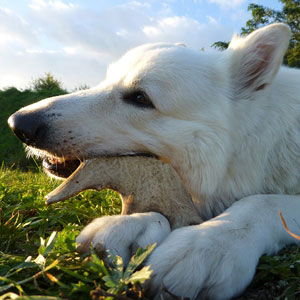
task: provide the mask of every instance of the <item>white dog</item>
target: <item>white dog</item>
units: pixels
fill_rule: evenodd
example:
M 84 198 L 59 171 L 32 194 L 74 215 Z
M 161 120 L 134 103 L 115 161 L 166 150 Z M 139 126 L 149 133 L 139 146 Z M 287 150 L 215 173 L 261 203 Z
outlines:
M 277 213 L 281 209 L 290 229 L 299 233 L 300 212 L 300 185 L 300 71 L 280 66 L 291 35 L 288 26 L 281 24 L 275 24 L 255 31 L 245 38 L 234 37 L 227 52 L 213 54 L 196 51 L 177 45 L 160 43 L 140 46 L 130 51 L 108 69 L 107 78 L 96 88 L 63 96 L 50 98 L 24 108 L 10 117 L 9 124 L 18 136 L 31 147 L 33 153 L 45 158 L 45 165 L 50 171 L 53 164 L 68 166 L 72 160 L 110 155 L 152 154 L 170 163 L 178 173 L 192 196 L 201 216 L 208 220 L 200 225 L 184 227 L 171 232 L 166 218 L 158 213 L 143 213 L 126 216 L 112 216 L 98 219 L 86 227 L 76 241 L 80 243 L 91 239 L 94 245 L 101 244 L 114 252 L 128 258 L 132 244 L 144 245 L 157 241 L 159 244 L 148 261 L 154 271 L 154 276 L 150 284 L 153 295 L 160 295 L 163 286 L 173 294 L 194 299 L 228 299 L 242 292 L 252 279 L 259 257 L 265 253 L 273 253 L 295 240 L 285 232 Z

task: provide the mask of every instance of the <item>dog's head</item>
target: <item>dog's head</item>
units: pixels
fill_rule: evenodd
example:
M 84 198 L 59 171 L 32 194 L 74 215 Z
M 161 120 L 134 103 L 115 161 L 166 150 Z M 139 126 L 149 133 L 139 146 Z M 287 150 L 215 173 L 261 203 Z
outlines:
M 195 187 L 211 192 L 217 185 L 225 173 L 229 159 L 234 150 L 232 144 L 236 139 L 240 129 L 232 126 L 238 117 L 236 106 L 256 101 L 267 90 L 280 65 L 290 37 L 289 29 L 286 25 L 278 24 L 258 30 L 244 39 L 235 39 L 228 50 L 223 53 L 212 54 L 195 51 L 179 45 L 163 44 L 153 44 L 140 46 L 130 51 L 117 62 L 109 67 L 106 79 L 95 88 L 66 95 L 47 99 L 21 109 L 9 118 L 9 124 L 17 136 L 28 146 L 30 153 L 46 158 L 45 165 L 50 171 L 52 165 L 61 166 L 61 171 L 56 171 L 58 175 L 63 175 L 70 162 L 76 166 L 76 161 L 94 157 L 128 155 L 154 155 L 170 162 L 187 183 L 191 183 L 190 175 L 194 177 Z

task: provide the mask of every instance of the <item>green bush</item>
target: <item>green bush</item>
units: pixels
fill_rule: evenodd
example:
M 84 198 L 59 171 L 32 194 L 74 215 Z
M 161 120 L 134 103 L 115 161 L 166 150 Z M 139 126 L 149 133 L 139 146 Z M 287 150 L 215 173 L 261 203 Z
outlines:
M 35 165 L 32 159 L 27 159 L 22 143 L 15 137 L 9 128 L 7 122 L 8 117 L 20 108 L 33 103 L 42 99 L 67 93 L 68 92 L 61 87 L 61 83 L 55 79 L 51 74 L 47 73 L 44 77 L 39 78 L 34 81 L 32 88 L 21 91 L 14 87 L 10 87 L 0 91 L 0 134 L 1 138 L 0 143 L 0 159 L 5 166 L 15 166 L 23 169 L 34 168 Z
M 58 95 L 65 92 L 62 88 L 62 83 L 56 79 L 54 77 L 51 73 L 46 73 L 44 77 L 41 77 L 34 80 L 32 84 L 32 90 L 38 92 L 42 93 L 46 91 L 48 93 L 54 94 L 58 94 Z

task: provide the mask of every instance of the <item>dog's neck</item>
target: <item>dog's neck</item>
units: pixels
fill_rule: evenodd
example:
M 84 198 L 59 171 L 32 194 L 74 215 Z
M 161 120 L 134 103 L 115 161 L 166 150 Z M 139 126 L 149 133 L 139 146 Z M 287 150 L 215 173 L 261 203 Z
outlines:
M 207 156 L 214 158 L 211 162 L 202 158 L 201 150 L 198 159 L 195 159 L 193 147 L 198 147 L 196 142 L 189 144 L 179 158 L 186 163 L 180 163 L 175 168 L 183 180 L 204 218 L 209 218 L 222 212 L 235 201 L 249 195 L 264 193 L 284 194 L 295 194 L 300 193 L 300 88 L 300 71 L 282 68 L 274 81 L 273 85 L 268 87 L 262 98 L 253 101 L 262 101 L 259 106 L 252 103 L 233 103 L 234 117 L 231 121 L 230 132 L 227 143 L 231 144 L 232 153 L 222 152 L 227 148 L 216 149 L 214 155 Z M 189 157 L 190 151 L 194 154 Z M 182 166 L 187 167 L 184 171 Z

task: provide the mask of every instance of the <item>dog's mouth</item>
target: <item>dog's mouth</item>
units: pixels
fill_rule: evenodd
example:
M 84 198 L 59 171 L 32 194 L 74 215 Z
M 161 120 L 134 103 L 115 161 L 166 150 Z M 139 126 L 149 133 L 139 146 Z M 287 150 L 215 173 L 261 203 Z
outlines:
M 43 158 L 43 160 L 42 164 L 46 173 L 52 176 L 60 178 L 67 178 L 71 176 L 77 169 L 84 160 L 74 159 L 68 159 L 57 157 L 53 157 L 47 156 Z M 149 157 L 158 158 L 157 156 L 151 153 L 137 153 L 131 152 L 129 153 L 119 154 L 107 155 L 101 156 L 104 157 L 115 157 L 134 156 L 138 156 Z M 92 157 L 95 158 L 97 157 Z M 100 156 L 99 159 L 101 158 Z
M 61 158 L 51 157 L 45 157 L 42 164 L 45 171 L 50 175 L 61 178 L 66 178 L 70 176 L 79 166 L 81 162 L 79 159 L 72 159 L 66 160 Z
M 112 159 L 115 158 L 139 156 L 150 158 L 157 159 L 158 157 L 149 153 L 125 153 L 127 154 L 112 155 L 108 155 L 97 157 L 90 157 L 84 160 L 74 159 L 65 159 L 54 157 L 44 157 L 43 161 L 43 165 L 44 169 L 48 175 L 53 176 L 60 179 L 65 178 L 65 180 L 54 190 L 45 196 L 46 200 L 46 204 L 49 204 L 61 201 L 69 198 L 79 193 L 79 192 L 88 188 L 97 188 L 92 183 L 95 179 L 91 179 L 93 175 L 94 171 L 98 174 L 97 163 L 93 160 L 98 160 L 110 158 Z
M 58 179 L 64 179 L 64 181 L 54 190 L 45 196 L 46 200 L 46 204 L 49 204 L 61 201 L 69 198 L 77 194 L 88 186 L 93 189 L 93 186 L 89 186 L 88 182 L 93 175 L 89 173 L 93 170 L 94 160 L 99 160 L 110 157 L 114 158 L 133 156 L 139 156 L 158 159 L 159 157 L 151 153 L 140 152 L 140 153 L 135 152 L 117 153 L 104 153 L 100 156 L 91 154 L 85 157 L 80 157 L 57 155 L 47 152 L 43 150 L 31 147 L 26 147 L 27 156 L 34 156 L 41 159 L 44 171 L 51 177 Z

